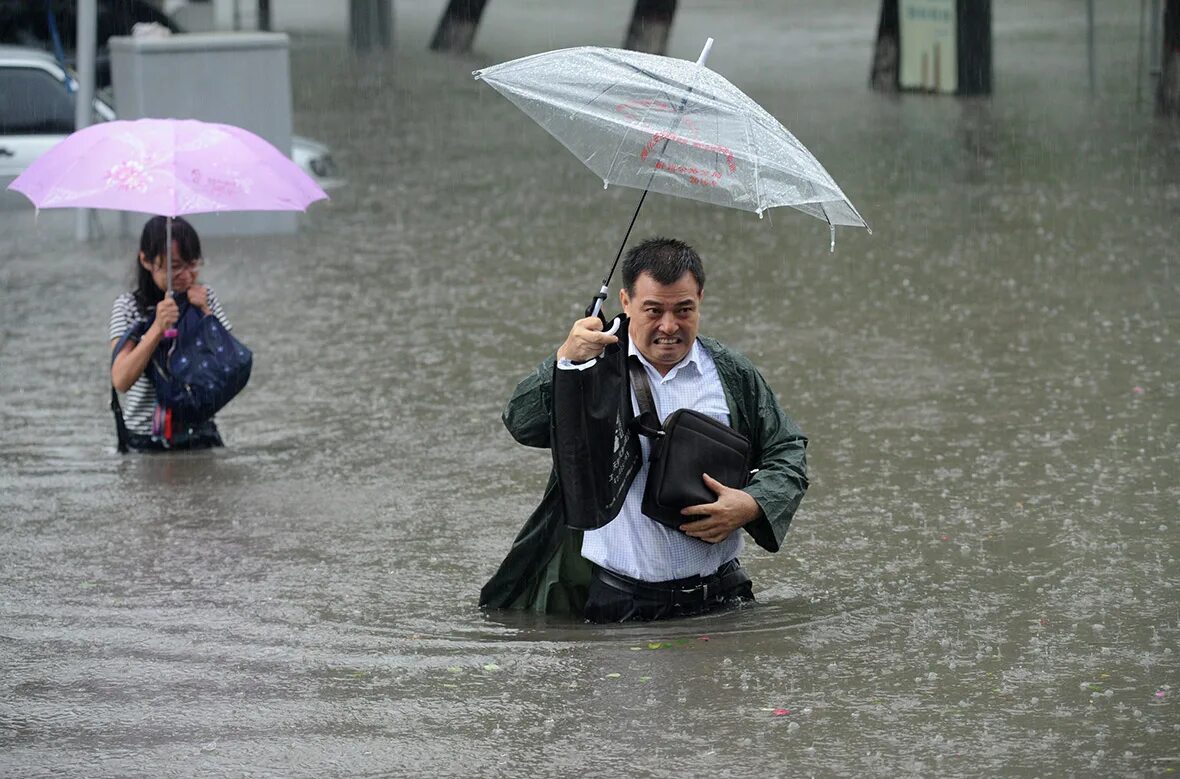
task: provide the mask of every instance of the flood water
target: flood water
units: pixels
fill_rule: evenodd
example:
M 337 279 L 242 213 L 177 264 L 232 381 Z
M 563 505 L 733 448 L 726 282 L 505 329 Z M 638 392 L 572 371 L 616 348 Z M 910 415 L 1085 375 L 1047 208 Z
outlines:
M 108 408 L 107 324 L 112 300 L 128 286 L 134 243 L 106 213 L 100 240 L 73 243 L 73 214 L 0 210 L 0 774 L 15 776 L 531 776 L 1147 776 L 1180 769 L 1180 457 L 1180 268 L 1180 132 L 1135 101 L 1138 3 L 1099 14 L 1099 91 L 1087 93 L 1084 3 L 1044 0 L 1028 10 L 995 3 L 996 93 L 990 100 L 883 96 L 866 90 L 877 3 L 682 3 L 669 53 L 693 60 L 706 34 L 717 38 L 709 63 L 779 117 L 824 163 L 874 229 L 843 229 L 831 254 L 826 225 L 784 208 L 765 218 L 654 195 L 646 203 L 635 236 L 678 235 L 699 249 L 710 272 L 701 329 L 750 355 L 810 438 L 812 485 L 779 555 L 747 547 L 759 605 L 736 613 L 645 625 L 593 627 L 568 619 L 480 612 L 476 596 L 541 494 L 550 455 L 515 445 L 498 418 L 513 385 L 560 342 L 611 261 L 639 193 L 609 189 L 507 101 L 469 76 L 474 68 L 566 44 L 618 45 L 631 4 L 617 0 L 600 17 L 575 5 L 495 0 L 471 57 L 439 58 L 423 52 L 438 7 L 397 10 L 399 49 L 387 57 L 353 58 L 331 37 L 296 40 L 291 54 L 296 129 L 331 145 L 350 184 L 307 212 L 297 236 L 205 239 L 205 277 L 257 358 L 250 387 L 218 417 L 229 446 L 215 453 L 120 457 Z

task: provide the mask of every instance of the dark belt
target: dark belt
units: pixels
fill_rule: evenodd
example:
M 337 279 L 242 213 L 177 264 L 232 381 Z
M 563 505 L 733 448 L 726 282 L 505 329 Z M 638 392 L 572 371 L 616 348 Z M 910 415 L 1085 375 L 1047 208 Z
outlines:
M 734 559 L 723 564 L 712 574 L 658 582 L 647 582 L 612 572 L 597 565 L 595 575 L 606 585 L 640 599 L 668 602 L 674 605 L 689 607 L 703 605 L 722 598 L 737 587 L 751 580 L 738 560 Z

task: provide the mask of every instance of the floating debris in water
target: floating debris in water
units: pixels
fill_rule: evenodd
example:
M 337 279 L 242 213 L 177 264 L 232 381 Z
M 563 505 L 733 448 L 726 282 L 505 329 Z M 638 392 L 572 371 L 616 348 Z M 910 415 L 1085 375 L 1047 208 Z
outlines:
M 633 646 L 629 647 L 630 651 L 659 650 L 677 648 L 682 648 L 690 645 L 693 643 L 691 639 L 683 638 L 685 639 L 677 639 L 670 641 L 649 641 L 643 646 Z M 697 640 L 709 641 L 708 637 L 703 637 Z

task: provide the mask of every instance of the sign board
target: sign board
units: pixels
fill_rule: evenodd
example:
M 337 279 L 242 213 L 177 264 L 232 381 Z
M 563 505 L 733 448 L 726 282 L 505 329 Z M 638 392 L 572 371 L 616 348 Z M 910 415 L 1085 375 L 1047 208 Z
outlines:
M 899 75 L 900 87 L 904 89 L 953 94 L 958 90 L 958 69 L 956 0 L 899 0 L 899 31 L 901 55 Z

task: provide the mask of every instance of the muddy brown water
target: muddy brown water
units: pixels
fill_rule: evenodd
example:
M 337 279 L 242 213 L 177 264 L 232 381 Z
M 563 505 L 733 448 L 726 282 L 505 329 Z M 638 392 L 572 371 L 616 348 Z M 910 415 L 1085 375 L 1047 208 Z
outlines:
M 990 101 L 878 96 L 865 89 L 876 4 L 846 1 L 820 8 L 685 3 L 673 32 L 672 54 L 693 59 L 706 33 L 718 39 L 709 63 L 755 97 L 816 153 L 874 227 L 873 235 L 842 229 L 830 254 L 825 225 L 785 209 L 758 217 L 661 197 L 648 198 L 636 235 L 677 234 L 700 249 L 710 270 L 702 329 L 751 355 L 811 439 L 812 487 L 780 554 L 747 551 L 759 605 L 736 613 L 650 625 L 591 627 L 566 619 L 480 612 L 475 599 L 543 488 L 549 454 L 514 445 L 498 417 L 513 384 L 558 343 L 612 257 L 638 193 L 608 189 L 498 94 L 469 78 L 474 67 L 578 42 L 616 46 L 620 23 L 566 7 L 550 28 L 523 25 L 541 4 L 493 2 L 473 56 L 448 60 L 421 52 L 435 9 L 398 11 L 400 49 L 387 57 L 354 59 L 332 38 L 297 38 L 291 54 L 297 129 L 332 145 L 350 184 L 307 212 L 297 236 L 206 240 L 206 276 L 258 358 L 250 388 L 219 416 L 229 447 L 213 454 L 119 457 L 106 404 L 106 324 L 111 301 L 127 283 L 133 245 L 107 214 L 98 241 L 74 244 L 71 214 L 0 210 L 0 770 L 11 776 L 239 775 L 732 776 L 1164 776 L 1180 766 L 1178 373 L 1180 134 L 1135 102 L 1135 9 L 1100 13 L 1100 92 L 1086 95 L 1084 8 L 1047 0 L 1025 9 L 996 8 L 996 93 Z

